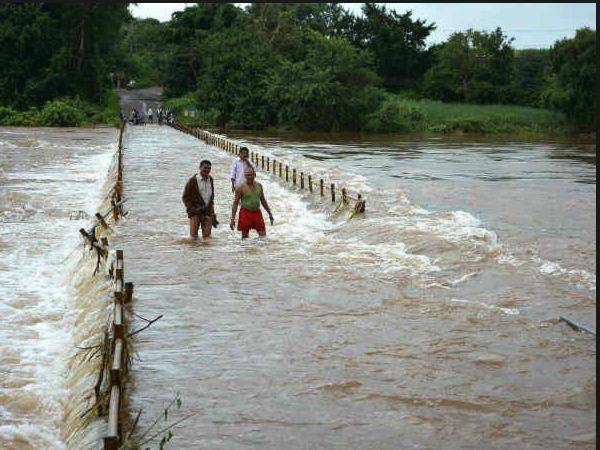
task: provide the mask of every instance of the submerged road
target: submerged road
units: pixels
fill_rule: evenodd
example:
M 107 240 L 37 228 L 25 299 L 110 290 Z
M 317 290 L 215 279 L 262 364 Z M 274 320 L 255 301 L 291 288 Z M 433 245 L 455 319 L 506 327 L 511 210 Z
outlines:
M 143 409 L 142 429 L 160 415 L 177 391 L 182 395 L 183 407 L 171 416 L 174 420 L 194 410 L 197 414 L 174 429 L 174 449 L 224 448 L 589 448 L 595 441 L 595 344 L 540 321 L 541 310 L 521 315 L 518 292 L 539 291 L 540 295 L 567 288 L 568 280 L 544 278 L 536 269 L 500 263 L 494 234 L 465 221 L 465 214 L 431 214 L 397 201 L 397 209 L 389 209 L 371 192 L 369 228 L 358 220 L 346 223 L 330 219 L 318 198 L 304 197 L 259 172 L 275 217 L 275 225 L 267 228 L 268 238 L 243 240 L 227 227 L 232 198 L 228 177 L 232 158 L 223 151 L 163 125 L 127 128 L 124 155 L 124 178 L 128 215 L 119 226 L 115 244 L 124 248 L 126 277 L 135 283 L 135 312 L 147 318 L 164 317 L 139 335 L 133 369 L 132 409 Z M 182 188 L 204 157 L 212 161 L 217 213 L 221 224 L 208 243 L 187 240 L 188 221 L 181 200 Z M 476 301 L 464 300 L 480 291 Z M 589 290 L 585 290 L 580 301 L 587 301 Z
M 366 194 L 369 203 L 367 217 L 346 222 L 343 215 L 331 216 L 332 207 L 315 196 L 290 189 L 272 176 L 258 173 L 275 217 L 275 226 L 267 226 L 267 240 L 243 240 L 227 227 L 232 201 L 228 174 L 233 158 L 223 151 L 166 126 L 127 127 L 124 143 L 124 189 L 129 213 L 119 225 L 114 244 L 124 249 L 126 278 L 135 283 L 135 312 L 149 319 L 164 316 L 136 338 L 131 408 L 143 410 L 140 429 L 145 430 L 179 391 L 183 404 L 168 417 L 176 421 L 192 411 L 197 414 L 173 428 L 173 449 L 220 448 L 381 448 L 594 448 L 596 413 L 595 342 L 587 334 L 576 333 L 556 320 L 567 314 L 595 327 L 595 229 L 593 173 L 570 146 L 552 144 L 404 142 L 381 146 L 376 139 L 350 147 L 327 140 L 317 144 L 237 135 L 238 142 Z M 188 221 L 181 199 L 182 189 L 202 158 L 212 160 L 217 215 L 221 223 L 208 242 L 188 240 Z M 159 89 L 121 93 L 123 109 L 159 104 Z M 502 239 L 467 210 L 489 205 Z M 429 210 L 414 204 L 403 190 L 406 185 L 428 205 L 441 205 Z M 336 164 L 343 153 L 353 161 L 348 167 Z M 423 173 L 435 178 L 418 189 Z

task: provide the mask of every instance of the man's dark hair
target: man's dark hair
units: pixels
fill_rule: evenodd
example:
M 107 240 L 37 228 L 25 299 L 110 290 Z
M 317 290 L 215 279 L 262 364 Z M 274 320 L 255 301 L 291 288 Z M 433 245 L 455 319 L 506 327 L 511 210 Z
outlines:
M 245 147 L 241 147 L 239 151 L 240 155 L 243 151 L 245 151 L 249 153 L 249 149 L 248 148 L 244 146 Z
M 200 164 L 200 166 L 204 165 L 208 165 L 211 166 L 211 162 L 208 160 L 202 160 Z

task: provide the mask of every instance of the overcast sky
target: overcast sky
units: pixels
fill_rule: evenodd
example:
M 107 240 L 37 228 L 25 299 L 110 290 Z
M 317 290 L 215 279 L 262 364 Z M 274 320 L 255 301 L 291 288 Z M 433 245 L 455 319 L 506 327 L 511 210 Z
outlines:
M 564 37 L 573 37 L 576 29 L 586 26 L 596 29 L 596 3 L 384 3 L 387 7 L 402 13 L 409 9 L 413 11 L 413 19 L 425 19 L 428 23 L 435 22 L 437 29 L 429 37 L 427 43 L 432 44 L 445 40 L 452 32 L 465 30 L 469 28 L 490 31 L 500 26 L 507 35 L 515 38 L 513 48 L 544 48 L 552 46 L 555 41 Z M 151 17 L 163 21 L 169 20 L 172 13 L 194 3 L 141 3 L 130 6 L 134 16 L 142 18 Z M 359 15 L 362 5 L 358 3 L 341 3 L 345 8 Z

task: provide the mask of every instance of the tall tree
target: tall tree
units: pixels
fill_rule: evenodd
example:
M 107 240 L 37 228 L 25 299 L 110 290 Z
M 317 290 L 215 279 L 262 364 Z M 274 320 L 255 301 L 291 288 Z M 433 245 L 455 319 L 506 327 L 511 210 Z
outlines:
M 548 72 L 550 67 L 549 49 L 526 49 L 515 51 L 514 68 L 514 72 L 511 84 L 511 94 L 510 103 L 533 107 L 539 107 L 542 93 L 545 87 L 545 81 L 548 76 Z
M 548 87 L 544 95 L 544 103 L 548 106 L 564 112 L 567 118 L 576 128 L 590 130 L 594 129 L 596 125 L 596 101 L 597 93 L 596 89 L 597 73 L 596 62 L 597 58 L 596 37 L 596 31 L 587 28 L 578 29 L 574 38 L 557 41 L 550 51 L 551 67 L 551 74 Z
M 369 50 L 373 53 L 378 74 L 382 77 L 384 87 L 391 91 L 414 88 L 421 80 L 423 75 L 430 65 L 430 55 L 426 48 L 425 40 L 436 27 L 434 23 L 429 24 L 424 20 L 412 20 L 412 10 L 400 15 L 394 10 L 387 11 L 385 5 L 379 6 L 374 3 L 365 3 L 362 10 L 364 17 L 355 18 L 353 26 L 354 30 L 348 37 L 352 38 L 355 45 Z
M 36 4 L 0 4 L 0 62 L 0 99 L 7 104 L 22 108 L 39 105 L 50 99 L 67 95 L 81 97 L 98 103 L 102 101 L 105 89 L 108 85 L 109 60 L 119 38 L 119 29 L 128 15 L 127 4 L 67 4 L 40 3 Z
M 159 84 L 163 84 L 165 75 L 167 71 L 167 65 L 171 52 L 171 47 L 166 41 L 166 25 L 155 19 L 142 19 L 130 18 L 122 28 L 118 49 L 112 64 L 118 72 L 125 72 L 127 79 L 135 79 L 137 87 L 146 87 Z
M 298 62 L 285 61 L 270 72 L 267 82 L 266 98 L 277 113 L 277 120 L 279 124 L 314 130 L 334 131 L 345 130 L 357 130 L 361 128 L 363 117 L 375 110 L 381 99 L 381 91 L 375 87 L 380 81 L 372 67 L 371 54 L 365 50 L 356 49 L 345 39 L 333 37 L 328 38 L 312 30 L 307 30 L 307 37 L 309 44 L 306 59 Z
M 20 109 L 39 104 L 39 99 L 24 93 L 31 90 L 30 85 L 43 77 L 50 63 L 54 51 L 61 46 L 61 37 L 54 31 L 58 28 L 56 21 L 43 9 L 43 5 L 38 3 L 22 4 L 13 4 L 7 3 L 0 5 L 0 104 Z
M 435 49 L 436 62 L 427 72 L 425 76 L 425 92 L 434 98 L 447 101 L 463 101 L 473 103 L 497 103 L 509 101 L 509 85 L 513 72 L 514 51 L 511 46 L 512 39 L 504 35 L 499 27 L 492 32 L 470 30 L 452 34 L 447 41 Z
M 165 81 L 165 93 L 169 96 L 179 96 L 195 90 L 197 85 L 197 80 L 201 70 L 204 41 L 216 30 L 227 29 L 233 26 L 242 10 L 233 4 L 206 3 L 196 5 L 174 13 L 166 28 L 167 42 L 172 45 L 173 50 L 168 63 L 167 74 Z

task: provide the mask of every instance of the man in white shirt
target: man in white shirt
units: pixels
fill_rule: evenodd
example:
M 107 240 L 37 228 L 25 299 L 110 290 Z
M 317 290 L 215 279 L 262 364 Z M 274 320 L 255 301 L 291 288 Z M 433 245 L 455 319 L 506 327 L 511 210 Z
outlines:
M 153 123 L 153 112 L 152 108 L 149 108 L 147 112 L 150 123 Z
M 211 164 L 209 160 L 203 160 L 200 164 L 199 173 L 191 177 L 186 184 L 182 198 L 188 216 L 190 220 L 190 235 L 192 239 L 197 239 L 199 227 L 202 231 L 202 237 L 205 239 L 210 238 L 212 226 L 216 226 L 216 222 L 214 208 L 214 183 L 212 177 L 210 176 Z
M 248 166 L 254 169 L 254 166 L 249 159 L 249 149 L 246 147 L 242 147 L 240 150 L 239 159 L 237 159 L 233 162 L 231 170 L 231 177 L 232 192 L 235 193 L 236 189 L 240 187 L 245 180 L 245 170 Z

